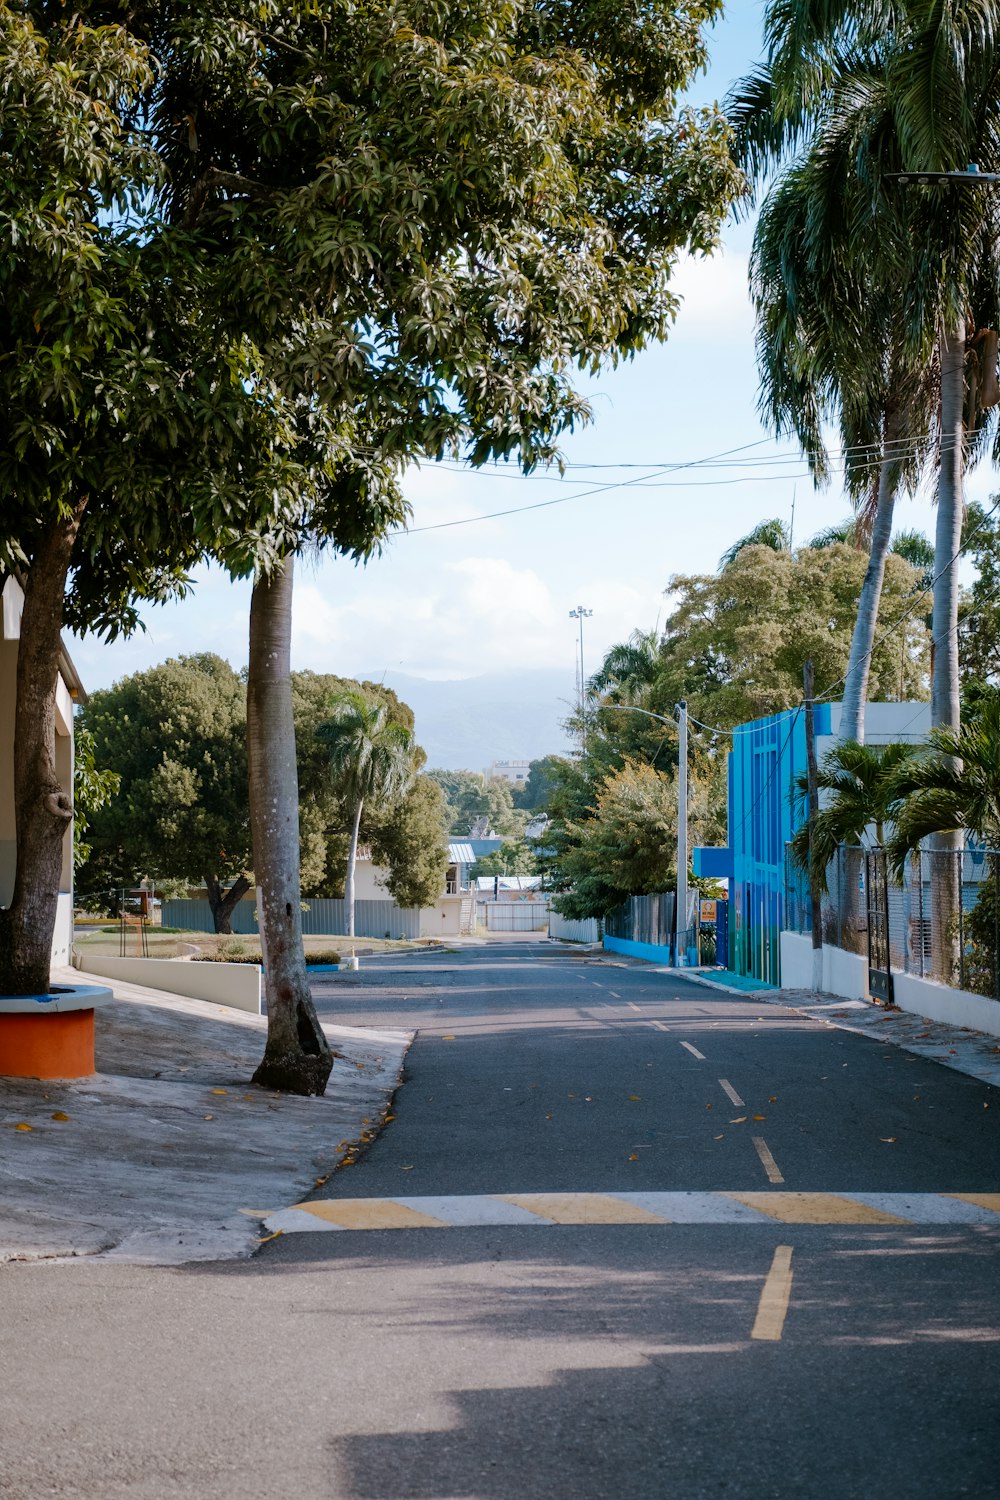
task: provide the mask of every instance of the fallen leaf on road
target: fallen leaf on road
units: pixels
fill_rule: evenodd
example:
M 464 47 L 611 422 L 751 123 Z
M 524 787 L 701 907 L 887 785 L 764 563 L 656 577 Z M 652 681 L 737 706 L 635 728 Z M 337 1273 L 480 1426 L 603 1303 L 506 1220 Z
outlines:
M 19 1132 L 30 1132 L 33 1128 L 29 1123 L 21 1122 L 15 1125 L 15 1130 Z
M 777 1102 L 778 1096 L 769 1096 L 768 1102 L 771 1103 Z
M 454 1034 L 444 1034 L 441 1039 L 444 1040 L 451 1040 L 455 1039 Z
M 637 1102 L 641 1100 L 641 1096 L 634 1094 L 630 1094 L 628 1098 L 630 1102 Z
M 747 1118 L 746 1116 L 730 1119 L 730 1124 L 736 1124 L 745 1123 Z
M 887 1143 L 896 1143 L 897 1139 L 896 1137 L 890 1137 L 888 1138 L 879 1138 L 882 1142 Z
M 203 1119 L 206 1121 L 212 1121 L 215 1117 L 211 1114 L 203 1115 Z
M 752 1118 L 755 1122 L 759 1121 L 763 1121 L 767 1118 L 761 1114 L 755 1114 Z
M 213 1088 L 210 1092 L 214 1095 L 225 1095 L 228 1091 L 224 1088 Z
M 724 1134 L 719 1134 L 714 1137 L 715 1140 L 721 1140 L 724 1138 Z
M 629 1161 L 638 1161 L 639 1158 L 637 1153 L 631 1153 L 628 1158 Z
M 410 1171 L 414 1169 L 413 1164 L 408 1165 L 403 1165 L 400 1170 L 406 1171 Z
M 387 1123 L 395 1119 L 395 1114 L 387 1114 L 384 1118 L 384 1123 Z
M 705 1106 L 706 1110 L 710 1110 L 714 1107 L 712 1103 L 707 1103 Z
M 70 1116 L 64 1112 L 60 1111 L 52 1112 L 51 1118 L 55 1121 L 66 1122 L 70 1120 Z

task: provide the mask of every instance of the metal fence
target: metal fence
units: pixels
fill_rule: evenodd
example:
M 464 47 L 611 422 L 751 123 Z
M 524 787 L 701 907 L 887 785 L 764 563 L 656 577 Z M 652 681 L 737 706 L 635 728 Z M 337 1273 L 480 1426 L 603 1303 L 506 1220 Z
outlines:
M 656 946 L 672 947 L 674 938 L 675 895 L 672 891 L 658 894 L 633 896 L 605 917 L 605 932 L 609 936 L 624 940 Z
M 874 968 L 881 968 L 883 959 L 889 972 L 906 973 L 1000 999 L 1000 851 L 974 847 L 957 850 L 920 849 L 909 856 L 901 878 L 896 878 L 884 850 L 842 846 L 827 870 L 827 892 L 823 900 L 823 941 L 848 951 L 869 956 Z M 784 928 L 803 933 L 811 931 L 808 882 L 786 846 L 784 897 Z
M 419 938 L 419 911 L 400 908 L 392 901 L 360 900 L 355 903 L 355 936 L 362 937 Z M 344 935 L 347 927 L 347 909 L 344 901 L 325 898 L 311 898 L 303 903 L 302 928 L 304 935 Z M 163 902 L 163 924 L 195 931 L 213 932 L 214 926 L 208 900 L 182 899 Z M 234 909 L 231 926 L 234 933 L 256 935 L 258 931 L 255 901 L 239 901 Z
M 578 919 L 569 919 L 554 910 L 549 911 L 549 936 L 556 939 L 591 944 L 599 942 L 603 935 L 602 925 L 596 918 Z
M 549 925 L 549 907 L 547 901 L 536 900 L 523 902 L 511 901 L 481 901 L 477 903 L 477 917 L 479 924 L 491 932 L 536 932 L 547 933 Z

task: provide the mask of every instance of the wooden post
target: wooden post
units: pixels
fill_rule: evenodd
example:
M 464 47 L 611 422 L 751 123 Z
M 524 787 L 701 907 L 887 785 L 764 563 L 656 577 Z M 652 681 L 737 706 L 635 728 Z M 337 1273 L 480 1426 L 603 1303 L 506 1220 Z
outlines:
M 804 663 L 803 672 L 808 788 L 808 817 L 811 833 L 814 828 L 819 809 L 814 717 L 814 675 L 812 660 Z M 810 896 L 812 940 L 812 987 L 814 991 L 822 990 L 822 905 L 819 876 L 813 856 L 812 840 L 810 839 L 808 872 Z

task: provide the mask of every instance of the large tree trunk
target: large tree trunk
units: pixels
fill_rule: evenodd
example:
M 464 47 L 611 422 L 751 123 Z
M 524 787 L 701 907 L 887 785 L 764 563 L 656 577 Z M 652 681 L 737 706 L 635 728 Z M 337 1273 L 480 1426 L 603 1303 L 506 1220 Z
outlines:
M 882 463 L 880 467 L 877 503 L 872 532 L 870 555 L 859 601 L 844 689 L 839 732 L 840 740 L 862 743 L 864 739 L 864 717 L 885 567 L 890 545 L 898 474 L 896 451 L 897 422 L 890 412 L 886 420 Z
M 960 732 L 960 689 L 958 643 L 959 578 L 958 565 L 964 506 L 964 458 L 965 335 L 962 330 L 941 339 L 941 445 L 937 500 L 932 625 L 934 649 L 932 676 L 932 725 Z M 960 892 L 959 852 L 963 846 L 963 835 L 959 831 L 932 836 L 932 954 L 933 978 L 951 983 L 958 962 L 957 933 Z
M 360 826 L 364 800 L 359 800 L 353 820 L 348 857 L 345 885 L 345 902 L 347 909 L 347 935 L 353 938 L 355 934 L 355 878 Z
M 48 992 L 51 946 L 57 913 L 66 829 L 72 819 L 72 787 L 62 787 L 55 769 L 55 709 L 65 584 L 72 554 L 87 500 L 82 500 L 74 510 L 51 528 L 35 556 L 25 582 L 17 664 L 14 727 L 14 785 L 16 836 L 16 873 L 11 905 L 0 912 L 0 994 L 28 995 Z
M 251 602 L 247 713 L 250 806 L 259 925 L 268 1013 L 268 1033 L 264 1056 L 253 1081 L 266 1087 L 307 1095 L 324 1093 L 333 1058 L 311 1000 L 302 943 L 297 769 L 291 693 L 290 650 L 293 562 L 290 556 L 270 576 L 257 579 Z
M 227 892 L 223 891 L 221 883 L 217 875 L 212 874 L 205 877 L 207 895 L 212 915 L 215 932 L 219 935 L 232 935 L 231 919 L 237 905 L 242 898 L 251 888 L 251 881 L 241 874 Z

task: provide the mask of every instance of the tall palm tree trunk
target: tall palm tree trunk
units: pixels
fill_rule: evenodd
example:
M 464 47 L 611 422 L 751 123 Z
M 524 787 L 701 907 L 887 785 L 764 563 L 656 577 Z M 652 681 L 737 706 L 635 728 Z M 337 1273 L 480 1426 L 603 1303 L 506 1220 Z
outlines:
M 943 334 L 940 347 L 941 369 L 941 449 L 938 485 L 932 620 L 933 663 L 932 676 L 932 725 L 960 733 L 960 689 L 958 643 L 958 618 L 959 596 L 958 564 L 963 516 L 965 361 L 965 331 Z M 934 977 L 946 983 L 952 981 L 957 963 L 957 925 L 960 896 L 959 852 L 964 844 L 961 832 L 935 834 L 931 840 L 932 924 L 932 964 Z
M 347 933 L 352 939 L 355 935 L 356 867 L 360 826 L 364 801 L 359 798 L 353 820 L 349 849 L 345 885 L 345 901 L 347 908 Z
M 293 560 L 288 556 L 270 576 L 256 579 L 251 602 L 247 713 L 250 808 L 254 864 L 268 1016 L 268 1032 L 264 1056 L 252 1079 L 261 1086 L 304 1095 L 324 1094 L 333 1059 L 312 1002 L 305 965 L 301 926 L 300 865 L 297 773 L 291 691 L 290 654 Z
M 55 767 L 55 709 L 65 585 L 75 542 L 87 502 L 83 500 L 48 532 L 26 577 L 18 646 L 14 722 L 14 780 L 16 856 L 15 880 L 10 906 L 0 910 L 0 992 L 11 996 L 48 992 L 52 939 L 56 920 L 66 831 L 72 819 L 72 787 L 62 787 Z
M 878 491 L 869 559 L 859 601 L 844 689 L 839 734 L 840 740 L 863 743 L 865 707 L 886 562 L 889 553 L 898 475 L 898 460 L 895 454 L 898 426 L 895 416 L 891 411 L 886 416 L 883 455 L 879 476 Z

